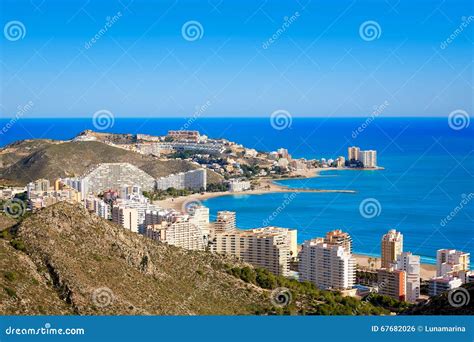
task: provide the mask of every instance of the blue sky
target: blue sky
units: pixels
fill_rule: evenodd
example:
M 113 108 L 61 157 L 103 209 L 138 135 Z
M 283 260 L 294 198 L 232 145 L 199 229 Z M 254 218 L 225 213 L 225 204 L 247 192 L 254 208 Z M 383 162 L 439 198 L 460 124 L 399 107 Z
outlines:
M 104 108 L 118 116 L 190 117 L 200 106 L 206 106 L 202 117 L 229 116 L 268 116 L 276 110 L 283 109 L 295 116 L 370 116 L 376 106 L 388 103 L 379 116 L 446 116 L 457 108 L 473 113 L 473 67 L 474 13 L 472 1 L 407 1 L 321 1 L 311 0 L 286 1 L 226 0 L 180 1 L 126 0 L 119 1 L 3 0 L 0 15 L 3 30 L 12 21 L 20 21 L 25 29 L 23 39 L 9 40 L 3 31 L 0 55 L 1 116 L 12 116 L 27 103 L 34 103 L 23 117 L 87 117 Z M 182 28 L 189 21 L 197 21 L 202 27 L 202 37 L 191 42 L 183 37 Z M 363 39 L 360 33 L 361 25 L 368 21 L 376 22 L 378 35 L 375 40 Z M 119 16 L 103 35 L 98 33 L 114 15 Z M 97 33 L 101 37 L 94 43 L 89 43 Z M 285 18 L 292 22 L 284 28 Z

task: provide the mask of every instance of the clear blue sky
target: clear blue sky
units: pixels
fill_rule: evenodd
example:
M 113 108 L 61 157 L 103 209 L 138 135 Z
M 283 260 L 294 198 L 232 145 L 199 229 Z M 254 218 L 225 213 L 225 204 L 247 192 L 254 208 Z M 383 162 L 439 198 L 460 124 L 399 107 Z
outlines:
M 12 116 L 30 100 L 34 104 L 24 117 L 86 117 L 101 109 L 108 109 L 117 116 L 191 116 L 197 106 L 208 104 L 202 116 L 268 116 L 277 109 L 287 110 L 294 116 L 369 116 L 375 106 L 388 102 L 381 116 L 446 116 L 455 109 L 462 109 L 473 115 L 473 67 L 474 17 L 473 2 L 468 0 L 444 1 L 412 0 L 334 1 L 231 0 L 187 1 L 161 0 L 82 1 L 70 0 L 2 0 L 0 14 L 2 31 L 10 21 L 20 21 L 27 31 L 22 39 L 12 41 L 1 35 L 1 116 Z M 203 29 L 202 37 L 194 41 L 183 39 L 182 25 L 191 20 L 199 22 Z M 366 21 L 375 21 L 380 27 L 380 37 L 369 42 L 361 38 L 359 27 Z M 108 17 L 114 17 L 119 11 L 122 16 L 89 48 L 84 47 L 105 25 Z M 287 17 L 297 16 L 284 32 L 277 33 Z M 263 45 L 275 34 L 278 38 L 264 50 Z M 467 25 L 462 32 L 455 34 L 465 19 Z M 456 38 L 446 44 L 446 39 L 453 34 Z

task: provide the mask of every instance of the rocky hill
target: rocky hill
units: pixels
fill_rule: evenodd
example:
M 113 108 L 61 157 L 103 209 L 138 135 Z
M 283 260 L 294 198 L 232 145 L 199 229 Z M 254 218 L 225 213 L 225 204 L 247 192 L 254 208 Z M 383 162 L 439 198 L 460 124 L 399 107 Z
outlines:
M 419 304 L 407 310 L 402 314 L 409 315 L 474 315 L 474 283 L 469 283 L 464 285 L 460 288 L 450 292 L 446 292 L 431 298 L 427 301 Z
M 195 164 L 182 160 L 164 160 L 115 147 L 96 141 L 82 141 L 60 142 L 48 140 L 31 140 L 16 143 L 9 145 L 0 151 L 3 166 L 0 170 L 0 178 L 7 182 L 22 185 L 37 179 L 42 178 L 53 180 L 59 177 L 74 176 L 79 176 L 92 166 L 100 163 L 115 162 L 128 162 L 140 168 L 155 178 L 179 172 L 187 171 L 198 168 Z M 208 183 L 218 183 L 222 181 L 222 177 L 209 170 L 208 175 Z
M 273 275 L 265 270 L 257 269 L 231 258 L 217 255 L 204 251 L 190 251 L 153 241 L 145 237 L 128 231 L 87 211 L 82 206 L 64 203 L 53 205 L 27 217 L 18 223 L 8 220 L 2 223 L 2 227 L 10 227 L 0 232 L 0 315 L 23 314 L 125 315 L 129 314 L 178 315 L 314 314 L 324 315 L 389 314 L 386 310 L 356 299 L 344 297 L 336 293 L 317 290 L 311 283 L 302 283 Z
M 188 314 L 250 314 L 257 308 L 261 309 L 271 306 L 267 291 L 246 283 L 226 272 L 226 265 L 233 264 L 231 260 L 204 252 L 195 252 L 157 243 L 93 215 L 78 205 L 59 203 L 25 219 L 22 223 L 14 228 L 10 243 L 0 239 L 0 259 L 2 274 L 0 280 L 0 314 L 162 314 L 167 315 Z

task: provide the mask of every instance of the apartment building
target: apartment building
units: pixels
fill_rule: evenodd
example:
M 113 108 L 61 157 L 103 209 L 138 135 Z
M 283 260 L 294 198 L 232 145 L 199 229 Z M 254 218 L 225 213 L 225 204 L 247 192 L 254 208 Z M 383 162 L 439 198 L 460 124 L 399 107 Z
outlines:
M 229 191 L 234 192 L 240 192 L 248 190 L 251 188 L 251 184 L 250 181 L 242 179 L 232 179 L 228 181 L 228 183 Z
M 348 159 L 349 161 L 354 160 L 358 161 L 360 158 L 360 148 L 355 146 L 353 146 L 348 148 Z
M 374 150 L 365 150 L 359 152 L 359 159 L 365 168 L 376 168 L 377 166 L 377 152 Z
M 437 277 L 443 277 L 451 275 L 457 277 L 459 273 L 463 271 L 465 272 L 469 271 L 470 267 L 470 254 L 462 251 L 451 249 L 441 249 L 437 251 Z
M 392 267 L 388 268 L 382 268 L 377 271 L 378 292 L 379 294 L 388 296 L 394 299 L 402 301 L 406 300 L 406 272 L 402 270 L 398 270 Z
M 406 301 L 414 303 L 420 296 L 420 257 L 409 252 L 402 252 L 397 258 L 397 269 L 405 271 L 406 275 Z
M 351 289 L 355 282 L 355 267 L 356 263 L 348 249 L 341 244 L 336 244 L 326 243 L 324 238 L 319 238 L 305 241 L 299 256 L 299 275 L 301 281 L 309 281 L 316 285 L 319 289 L 329 289 L 342 290 Z
M 403 235 L 395 230 L 391 229 L 393 230 L 389 230 L 387 234 L 383 235 L 381 243 L 381 268 L 388 268 L 392 267 L 396 264 L 398 255 L 402 254 L 403 248 Z
M 187 172 L 183 172 L 156 179 L 156 189 L 163 190 L 170 188 L 179 189 L 188 189 L 197 190 L 206 189 L 207 185 L 207 173 L 206 169 L 202 168 L 203 169 L 192 170 Z
M 347 233 L 342 231 L 342 230 L 337 229 L 326 233 L 326 235 L 324 239 L 324 242 L 328 244 L 340 245 L 344 247 L 348 252 L 352 254 L 352 240 L 351 236 Z
M 138 210 L 135 208 L 130 208 L 119 206 L 114 206 L 112 210 L 112 221 L 120 225 L 126 229 L 131 231 L 137 233 L 139 232 L 138 225 Z
M 460 287 L 463 283 L 461 279 L 456 277 L 450 276 L 441 276 L 439 277 L 434 277 L 429 280 L 428 289 L 428 294 L 431 296 L 435 296 L 447 291 Z
M 296 250 L 296 230 L 276 227 L 266 227 L 247 230 L 235 230 L 231 232 L 216 233 L 211 245 L 211 250 L 215 253 L 232 255 L 255 266 L 264 268 L 277 275 L 288 276 L 290 272 L 289 265 L 291 258 L 292 250 Z
M 204 250 L 206 246 L 206 239 L 203 237 L 202 232 L 194 222 L 181 217 L 174 222 L 163 221 L 160 223 L 148 225 L 146 231 L 145 235 L 154 240 L 190 250 Z
M 236 228 L 236 213 L 231 211 L 218 211 L 217 214 L 217 218 L 213 225 L 214 229 L 213 228 L 214 233 L 218 233 L 231 232 L 235 230 Z

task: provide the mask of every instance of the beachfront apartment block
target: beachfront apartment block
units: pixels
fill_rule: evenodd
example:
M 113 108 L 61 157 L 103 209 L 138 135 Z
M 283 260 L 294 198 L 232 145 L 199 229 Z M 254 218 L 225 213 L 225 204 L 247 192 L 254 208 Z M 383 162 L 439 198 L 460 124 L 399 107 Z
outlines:
M 358 161 L 362 163 L 365 169 L 366 168 L 376 168 L 377 166 L 377 152 L 374 150 L 362 150 L 358 147 L 354 146 L 348 148 L 348 160 L 351 161 Z
M 172 188 L 180 190 L 187 189 L 198 190 L 205 190 L 207 186 L 207 172 L 205 168 L 198 169 L 174 174 L 156 179 L 156 189 L 161 190 L 167 190 L 168 188 Z
M 360 148 L 355 146 L 353 146 L 348 148 L 348 159 L 349 161 L 353 160 L 358 161 L 360 158 Z
M 215 253 L 231 255 L 236 257 L 257 267 L 264 268 L 277 275 L 288 276 L 290 272 L 289 264 L 292 256 L 297 249 L 297 231 L 291 229 L 275 227 L 260 228 L 245 230 L 235 230 L 231 232 L 216 233 L 211 244 L 211 251 Z
M 420 296 L 420 257 L 409 252 L 402 252 L 397 258 L 397 269 L 405 271 L 406 275 L 406 301 L 414 303 Z
M 231 232 L 235 230 L 236 228 L 236 213 L 232 211 L 218 211 L 216 220 L 213 224 L 213 235 L 216 233 L 220 233 Z
M 388 268 L 392 267 L 396 264 L 398 255 L 400 255 L 403 251 L 403 235 L 395 230 L 391 229 L 393 230 L 389 230 L 387 234 L 383 235 L 381 243 L 381 268 Z
M 319 238 L 311 240 L 305 241 L 299 256 L 299 263 L 298 267 L 299 273 L 299 279 L 302 281 L 309 281 L 316 285 L 319 289 L 327 289 L 342 290 L 351 289 L 355 282 L 356 263 L 348 249 L 341 244 L 326 243 L 324 238 Z
M 135 208 L 130 208 L 119 206 L 114 206 L 112 210 L 112 221 L 120 225 L 124 228 L 133 232 L 137 233 L 139 232 L 138 225 L 138 210 Z
M 365 151 L 360 151 L 360 160 L 364 167 L 365 168 L 376 168 L 377 166 L 377 152 L 374 150 L 363 150 Z
M 229 180 L 227 184 L 228 184 L 229 191 L 234 192 L 240 192 L 248 190 L 251 188 L 251 184 L 250 181 L 242 179 L 233 179 Z
M 462 273 L 468 272 L 470 268 L 470 254 L 462 251 L 451 249 L 441 249 L 437 251 L 437 277 L 454 276 L 458 276 Z
M 397 300 L 403 301 L 406 300 L 406 272 L 402 270 L 395 269 L 393 266 L 388 268 L 382 268 L 377 270 L 377 274 L 378 292 L 381 295 L 385 295 Z
M 428 288 L 428 292 L 429 296 L 435 296 L 447 291 L 460 287 L 463 283 L 461 279 L 456 277 L 450 276 L 441 276 L 439 277 L 434 277 L 429 280 Z
M 204 250 L 206 245 L 207 239 L 203 237 L 201 229 L 198 226 L 188 219 L 184 217 L 179 217 L 173 222 L 162 221 L 161 223 L 147 225 L 145 235 L 153 240 L 190 250 Z
M 326 233 L 326 235 L 324 239 L 324 242 L 328 244 L 339 245 L 343 246 L 346 250 L 348 252 L 352 254 L 352 240 L 351 236 L 347 233 L 339 229 L 337 229 Z

